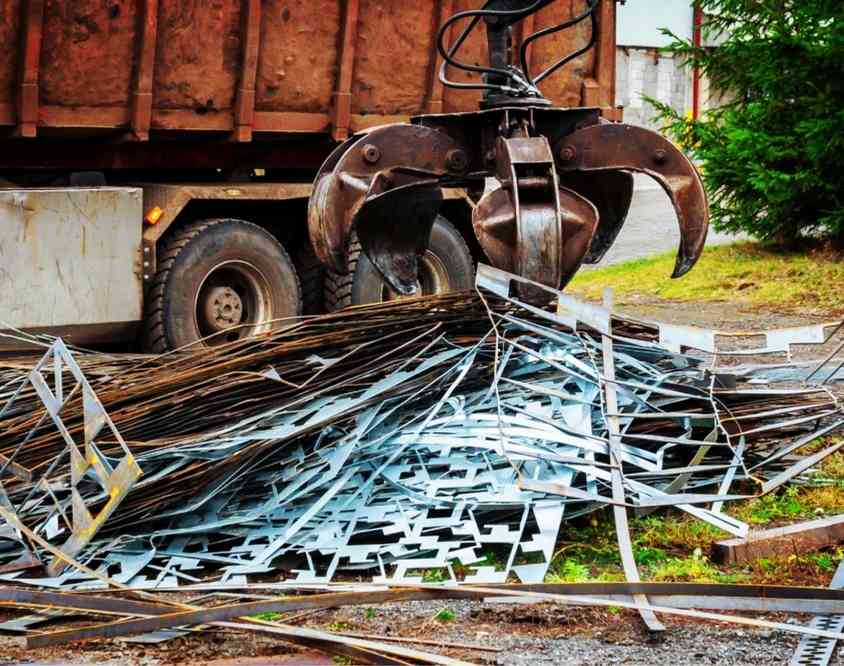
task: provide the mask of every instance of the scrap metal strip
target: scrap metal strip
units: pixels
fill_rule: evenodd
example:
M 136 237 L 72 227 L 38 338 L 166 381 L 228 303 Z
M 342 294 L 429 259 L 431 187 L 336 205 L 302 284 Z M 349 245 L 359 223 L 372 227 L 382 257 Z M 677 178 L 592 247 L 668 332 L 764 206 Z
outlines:
M 838 641 L 835 639 L 804 635 L 790 661 L 788 666 L 827 666 L 831 661 Z M 810 624 L 810 628 L 840 633 L 844 632 L 844 613 L 816 616 Z M 844 559 L 839 565 L 829 587 L 836 590 L 844 589 Z
M 618 504 L 625 501 L 624 482 L 622 468 L 622 460 L 619 449 L 620 441 L 618 416 L 606 417 L 611 458 L 614 464 L 611 470 L 612 478 L 612 495 L 616 503 L 612 507 L 619 551 L 625 576 L 628 582 L 639 582 L 640 578 L 633 551 L 626 508 Z M 612 339 L 605 333 L 602 338 L 603 374 L 609 380 L 604 383 L 605 413 L 617 413 L 619 409 L 615 383 L 615 363 Z M 633 595 L 639 614 L 649 631 L 654 632 L 665 632 L 665 626 L 648 607 L 649 603 L 645 595 Z M 606 290 L 604 294 L 604 306 L 608 311 L 612 311 L 612 291 Z

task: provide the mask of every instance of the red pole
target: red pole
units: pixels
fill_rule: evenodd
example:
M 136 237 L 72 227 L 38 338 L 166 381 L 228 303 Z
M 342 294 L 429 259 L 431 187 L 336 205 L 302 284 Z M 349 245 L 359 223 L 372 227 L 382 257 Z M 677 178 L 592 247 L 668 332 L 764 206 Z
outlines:
M 693 42 L 696 49 L 699 49 L 702 45 L 702 35 L 703 13 L 699 0 L 695 0 L 693 12 Z M 701 75 L 699 66 L 695 66 L 693 70 L 693 107 L 692 111 L 694 120 L 697 120 L 700 115 L 700 101 Z

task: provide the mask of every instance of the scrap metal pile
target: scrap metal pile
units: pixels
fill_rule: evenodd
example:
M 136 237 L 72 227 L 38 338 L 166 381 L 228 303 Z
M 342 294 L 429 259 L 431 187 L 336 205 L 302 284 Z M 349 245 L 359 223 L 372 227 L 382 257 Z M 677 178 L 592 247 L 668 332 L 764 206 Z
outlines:
M 508 295 L 519 290 L 520 279 L 483 267 L 477 292 L 363 307 L 301 321 L 262 338 L 153 358 L 71 352 L 59 339 L 30 372 L 9 364 L 0 379 L 0 581 L 67 590 L 123 586 L 139 589 L 241 588 L 269 573 L 286 572 L 288 585 L 311 585 L 366 577 L 384 585 L 417 585 L 431 578 L 467 584 L 542 583 L 563 521 L 603 507 L 612 506 L 627 579 L 638 581 L 626 523 L 627 511 L 675 507 L 735 535 L 746 536 L 749 527 L 723 510 L 729 501 L 771 491 L 797 477 L 844 445 L 834 443 L 805 457 L 796 453 L 806 444 L 844 428 L 842 406 L 828 387 L 755 388 L 711 369 L 704 353 L 685 354 L 677 330 L 630 320 L 554 292 L 556 310 L 535 308 Z M 632 602 L 652 629 L 661 626 L 640 594 Z M 787 334 L 785 343 L 806 341 L 805 331 Z
M 489 291 L 356 309 L 305 321 L 261 339 L 152 359 L 70 353 L 59 341 L 32 373 L 6 372 L 0 441 L 5 547 L 0 553 L 4 580 L 64 588 L 90 585 L 92 577 L 67 564 L 70 557 L 131 586 L 151 588 L 218 579 L 224 583 L 244 583 L 250 575 L 285 569 L 298 583 L 329 582 L 355 571 L 381 582 L 412 582 L 432 568 L 468 583 L 501 583 L 512 574 L 525 583 L 543 581 L 562 521 L 605 506 L 647 509 L 674 506 L 739 537 L 749 528 L 723 511 L 724 503 L 752 492 L 770 492 L 837 449 L 836 445 L 807 459 L 792 456 L 803 444 L 843 426 L 842 410 L 834 394 L 824 387 L 782 390 L 734 387 L 705 367 L 704 358 L 681 354 L 651 340 L 657 331 L 559 296 L 559 315 L 496 296 L 502 274 L 486 270 Z M 752 480 L 738 494 L 731 489 L 740 481 Z

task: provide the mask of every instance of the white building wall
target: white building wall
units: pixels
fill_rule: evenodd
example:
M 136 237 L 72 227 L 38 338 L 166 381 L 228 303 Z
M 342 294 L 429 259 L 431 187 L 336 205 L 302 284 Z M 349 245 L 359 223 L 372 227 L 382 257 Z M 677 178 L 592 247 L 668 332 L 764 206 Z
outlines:
M 627 0 L 626 4 L 617 6 L 617 104 L 625 107 L 625 122 L 659 129 L 659 123 L 656 119 L 656 110 L 644 98 L 649 97 L 669 105 L 680 113 L 688 113 L 692 107 L 692 72 L 673 57 L 659 50 L 672 42 L 671 38 L 661 33 L 661 28 L 667 28 L 679 37 L 691 38 L 693 27 L 693 12 L 691 0 Z

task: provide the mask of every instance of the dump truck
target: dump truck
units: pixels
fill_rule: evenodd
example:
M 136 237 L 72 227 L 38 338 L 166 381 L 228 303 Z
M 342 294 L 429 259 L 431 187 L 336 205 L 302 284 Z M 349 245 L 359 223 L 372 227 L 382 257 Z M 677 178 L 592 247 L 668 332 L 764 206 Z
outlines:
M 589 22 L 578 3 L 543 1 L 511 8 L 505 31 L 463 30 L 458 18 L 489 8 L 483 0 L 429 0 L 425 2 L 341 0 L 0 0 L 0 328 L 59 334 L 77 344 L 139 340 L 148 351 L 162 352 L 194 343 L 223 344 L 260 333 L 294 316 L 417 293 L 436 293 L 470 287 L 478 260 L 501 265 L 499 246 L 478 232 L 477 210 L 482 207 L 501 217 L 508 202 L 481 200 L 482 180 L 459 178 L 476 158 L 456 144 L 439 156 L 451 162 L 452 177 L 436 174 L 436 207 L 425 194 L 426 218 L 414 234 L 412 257 L 400 280 L 375 255 L 373 233 L 389 247 L 404 226 L 356 229 L 353 219 L 327 242 L 318 229 L 326 214 L 312 195 L 354 176 L 331 171 L 352 144 L 371 152 L 361 158 L 373 171 L 364 180 L 364 211 L 371 211 L 372 180 L 381 170 L 378 127 L 423 127 L 411 119 L 451 118 L 474 113 L 489 98 L 488 84 L 503 85 L 490 60 L 521 50 L 522 62 L 542 69 L 562 52 L 574 56 L 544 78 L 523 110 L 542 102 L 548 123 L 552 108 L 575 110 L 566 122 L 584 128 L 622 120 L 615 104 L 615 0 L 588 0 Z M 398 136 L 405 160 L 433 135 L 422 133 L 415 144 L 409 136 Z M 473 67 L 450 67 L 457 50 Z M 507 43 L 488 44 L 490 34 Z

